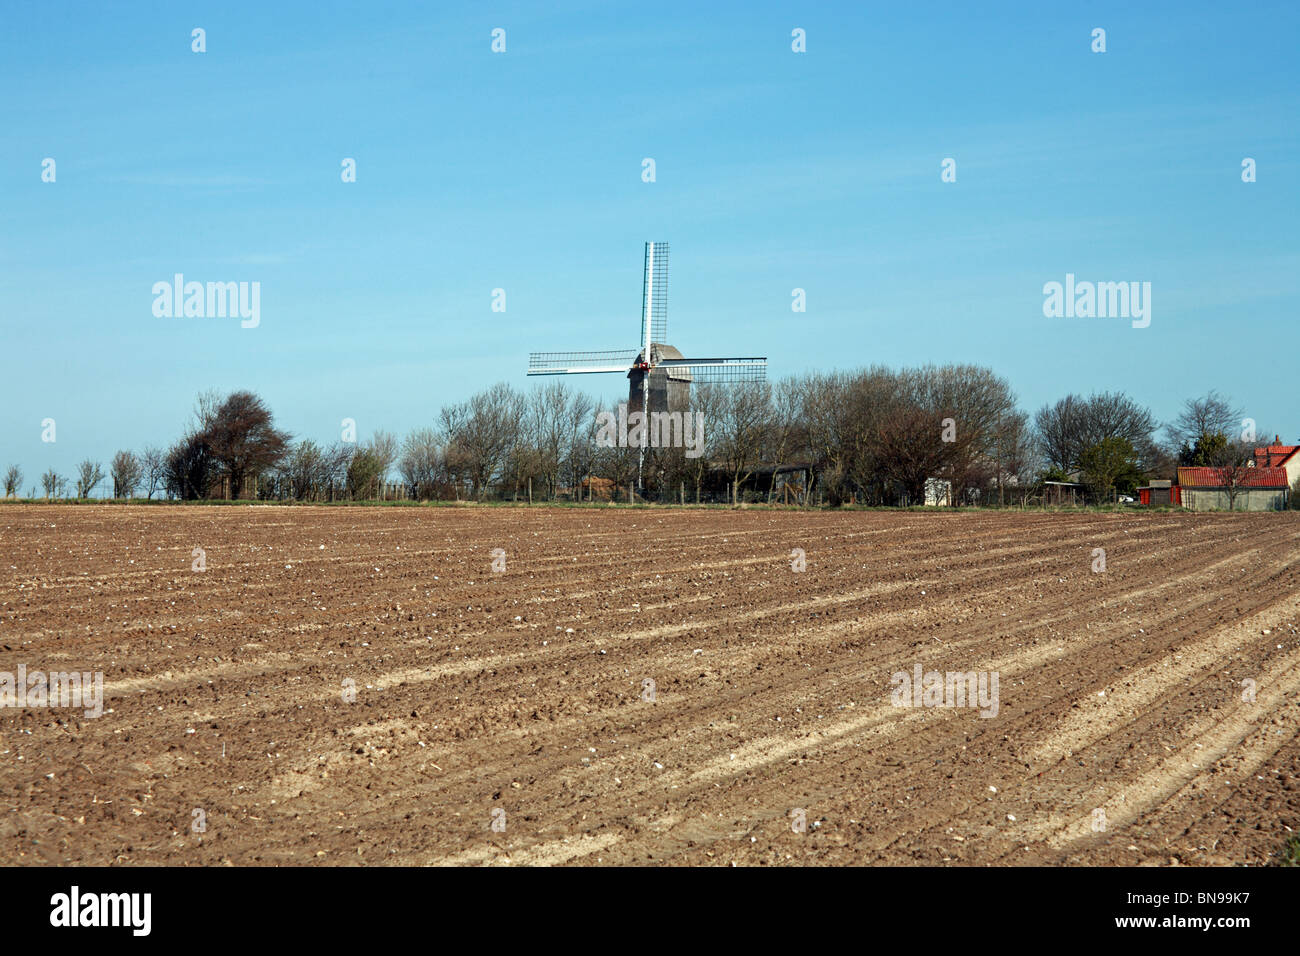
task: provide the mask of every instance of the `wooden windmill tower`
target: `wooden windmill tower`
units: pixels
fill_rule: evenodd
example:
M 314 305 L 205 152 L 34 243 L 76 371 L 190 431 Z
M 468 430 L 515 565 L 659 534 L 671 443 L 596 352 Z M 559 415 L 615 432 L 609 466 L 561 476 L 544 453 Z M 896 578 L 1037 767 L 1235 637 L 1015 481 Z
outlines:
M 625 350 L 530 353 L 528 375 L 625 373 L 629 381 L 628 411 L 661 412 L 685 411 L 689 409 L 691 384 L 730 384 L 764 381 L 766 372 L 766 357 L 688 358 L 667 342 L 667 295 L 669 248 L 666 242 L 646 242 L 640 336 L 637 349 Z M 638 485 L 645 454 L 642 446 L 638 470 Z

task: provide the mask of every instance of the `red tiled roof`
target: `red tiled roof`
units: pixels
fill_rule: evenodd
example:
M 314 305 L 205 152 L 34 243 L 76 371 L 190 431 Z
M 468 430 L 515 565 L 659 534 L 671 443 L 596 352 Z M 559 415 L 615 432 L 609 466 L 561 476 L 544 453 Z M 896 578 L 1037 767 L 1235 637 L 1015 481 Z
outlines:
M 1286 470 L 1281 467 L 1255 467 L 1242 470 L 1236 487 L 1287 489 L 1288 485 Z M 1178 484 L 1185 487 L 1220 488 L 1225 486 L 1223 469 L 1212 467 L 1179 467 L 1178 472 Z
M 1300 446 L 1292 446 L 1275 444 L 1267 446 L 1254 448 L 1254 453 L 1257 465 L 1262 466 L 1273 466 L 1280 465 L 1296 451 L 1300 450 Z

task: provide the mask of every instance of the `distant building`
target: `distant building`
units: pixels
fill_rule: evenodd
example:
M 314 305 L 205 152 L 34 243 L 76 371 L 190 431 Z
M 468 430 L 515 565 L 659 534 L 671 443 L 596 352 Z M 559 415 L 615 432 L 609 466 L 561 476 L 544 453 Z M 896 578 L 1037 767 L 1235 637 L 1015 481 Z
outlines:
M 1138 487 L 1139 503 L 1143 505 L 1165 506 L 1180 504 L 1180 488 L 1170 480 L 1152 480 L 1149 485 Z
M 1073 506 L 1083 502 L 1084 484 L 1077 482 L 1043 481 L 1043 502 L 1045 506 L 1063 506 L 1067 504 Z
M 1300 445 L 1282 445 L 1279 436 L 1272 445 L 1254 448 L 1254 456 L 1245 467 L 1179 467 L 1178 472 L 1178 490 L 1183 505 L 1193 510 L 1232 510 L 1255 511 L 1280 510 L 1287 508 L 1291 488 L 1300 477 Z
M 1275 436 L 1274 443 L 1268 446 L 1254 448 L 1254 464 L 1258 467 L 1281 467 L 1286 470 L 1289 484 L 1294 485 L 1297 479 L 1300 479 L 1300 445 L 1283 445 L 1280 441 L 1280 436 Z

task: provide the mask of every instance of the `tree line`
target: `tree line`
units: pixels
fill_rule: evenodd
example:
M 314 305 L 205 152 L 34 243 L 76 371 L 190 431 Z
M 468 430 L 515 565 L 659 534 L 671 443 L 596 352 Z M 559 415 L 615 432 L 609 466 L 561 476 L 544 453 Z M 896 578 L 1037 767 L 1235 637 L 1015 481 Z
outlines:
M 299 440 L 277 427 L 266 403 L 255 392 L 203 393 L 173 444 L 118 451 L 108 467 L 113 498 L 234 499 L 316 501 L 400 498 L 436 500 L 632 498 L 634 492 L 651 501 L 792 501 L 802 504 L 1026 504 L 1050 481 L 1075 483 L 1091 500 L 1112 500 L 1154 477 L 1174 478 L 1178 465 L 1207 465 L 1226 470 L 1244 467 L 1253 454 L 1253 436 L 1244 432 L 1240 409 L 1216 392 L 1186 400 L 1174 421 L 1161 425 L 1147 408 L 1121 391 L 1066 396 L 1031 413 L 1021 409 L 1008 381 L 983 366 L 954 364 L 892 369 L 883 366 L 791 377 L 775 382 L 692 386 L 689 405 L 705 422 L 703 455 L 687 456 L 682 448 L 647 448 L 638 487 L 638 447 L 605 447 L 594 439 L 600 403 L 560 379 L 522 392 L 502 382 L 440 409 L 435 419 L 400 439 L 380 429 L 363 442 Z M 72 476 L 76 498 L 88 498 L 105 479 L 101 464 L 87 459 Z M 66 497 L 69 483 L 51 468 L 39 478 L 46 498 Z M 22 482 L 21 468 L 10 466 L 4 476 L 5 496 L 16 496 Z

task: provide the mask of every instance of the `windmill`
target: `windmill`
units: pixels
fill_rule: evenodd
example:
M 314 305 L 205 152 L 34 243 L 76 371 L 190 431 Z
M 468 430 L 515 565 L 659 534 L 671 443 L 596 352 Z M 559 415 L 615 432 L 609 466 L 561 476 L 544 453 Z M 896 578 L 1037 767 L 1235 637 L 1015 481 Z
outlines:
M 631 350 L 530 353 L 527 375 L 626 373 L 629 380 L 629 411 L 656 412 L 686 411 L 689 407 L 689 392 L 691 384 L 735 384 L 764 381 L 766 370 L 766 357 L 741 357 L 689 359 L 667 342 L 667 291 L 669 248 L 666 242 L 646 242 L 639 347 Z M 638 487 L 645 456 L 645 445 L 643 440 L 638 463 Z

